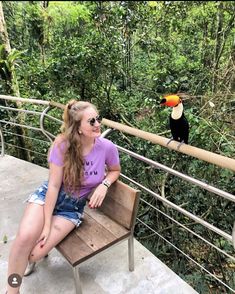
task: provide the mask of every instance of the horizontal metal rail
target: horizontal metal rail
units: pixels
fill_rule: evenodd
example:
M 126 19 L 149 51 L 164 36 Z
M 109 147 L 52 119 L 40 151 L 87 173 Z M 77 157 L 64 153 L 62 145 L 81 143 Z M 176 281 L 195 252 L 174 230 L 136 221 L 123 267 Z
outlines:
M 18 134 L 17 133 L 13 133 L 8 131 L 3 131 L 3 134 L 9 134 L 17 137 L 21 137 L 32 140 L 32 141 L 36 141 L 44 144 L 48 144 L 46 145 L 50 144 L 50 142 L 43 140 L 27 136 Z
M 19 124 L 11 121 L 0 120 L 0 123 L 2 123 L 6 125 L 12 125 L 22 127 L 28 129 L 34 130 L 36 131 L 40 131 L 41 133 L 41 129 L 36 127 Z
M 234 262 L 235 262 L 235 257 L 234 257 L 218 247 L 201 236 L 190 229 L 186 226 L 182 224 L 170 216 L 165 213 L 148 202 L 142 198 L 140 198 L 140 201 L 144 203 L 148 206 L 149 206 L 156 211 L 160 213 L 170 220 L 175 223 L 179 226 L 191 233 L 193 235 L 200 239 L 215 249 L 229 258 Z
M 7 110 L 18 112 L 20 112 L 24 113 L 31 114 L 41 115 L 42 113 L 43 112 L 28 110 L 20 109 L 4 106 L 1 105 L 0 108 Z M 62 120 L 60 120 L 56 118 L 45 113 L 44 116 L 47 117 L 52 120 L 61 124 L 62 124 Z
M 181 250 L 181 249 L 176 246 L 171 242 L 165 238 L 160 234 L 145 223 L 141 220 L 138 218 L 137 217 L 137 221 L 141 223 L 142 225 L 146 227 L 151 231 L 162 239 L 169 244 L 183 255 L 190 260 L 204 271 L 207 273 L 216 280 L 223 285 L 228 289 L 234 293 L 235 293 L 235 289 L 233 289 L 229 286 L 226 284 L 215 275 L 213 274 L 200 264 L 187 254 Z
M 207 228 L 221 236 L 226 239 L 230 242 L 232 243 L 232 236 L 223 231 L 207 222 L 191 213 L 175 204 L 168 200 L 157 194 L 151 190 L 142 185 L 130 178 L 122 174 L 121 175 L 121 176 L 130 182 L 134 184 L 143 190 L 147 192 L 154 197 L 162 202 L 166 203 L 167 205 L 183 214 L 191 219 Z
M 15 108 L 3 106 L 1 104 L 0 108 L 7 110 L 8 110 L 16 112 L 20 112 L 24 113 L 31 114 L 41 115 L 41 112 L 29 110 Z
M 8 121 L 0 120 L 0 122 L 4 123 L 6 125 L 10 125 L 19 126 L 24 128 L 29 129 L 36 131 L 42 132 L 41 128 L 34 127 L 20 124 L 14 122 Z M 45 131 L 47 134 L 53 138 L 55 138 L 55 136 L 49 132 L 47 131 Z
M 62 120 L 60 120 L 52 116 L 47 114 L 46 112 L 44 115 L 44 116 L 58 123 L 62 124 L 63 123 Z
M 117 145 L 118 150 L 119 150 L 139 160 L 149 164 L 150 165 L 156 168 L 158 168 L 164 171 L 174 175 L 180 178 L 204 189 L 208 191 L 223 197 L 224 198 L 231 201 L 235 202 L 235 197 L 234 195 L 219 189 L 215 187 L 196 179 L 177 171 L 164 165 L 140 155 L 127 149 Z
M 47 157 L 47 155 L 42 153 L 40 153 L 40 152 L 25 148 L 12 144 L 8 143 L 6 143 L 4 144 L 12 147 L 16 147 L 14 148 L 25 150 L 36 154 L 43 155 L 41 156 Z

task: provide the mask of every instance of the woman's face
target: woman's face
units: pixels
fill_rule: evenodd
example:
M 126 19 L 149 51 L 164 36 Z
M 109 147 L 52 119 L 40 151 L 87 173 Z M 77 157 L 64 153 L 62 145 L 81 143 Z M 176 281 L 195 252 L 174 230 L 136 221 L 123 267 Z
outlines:
M 100 118 L 97 112 L 94 108 L 90 107 L 86 109 L 85 109 L 82 117 L 80 126 L 79 131 L 84 137 L 91 138 L 96 138 L 100 136 L 101 134 L 100 125 L 101 127 L 101 122 L 99 118 Z

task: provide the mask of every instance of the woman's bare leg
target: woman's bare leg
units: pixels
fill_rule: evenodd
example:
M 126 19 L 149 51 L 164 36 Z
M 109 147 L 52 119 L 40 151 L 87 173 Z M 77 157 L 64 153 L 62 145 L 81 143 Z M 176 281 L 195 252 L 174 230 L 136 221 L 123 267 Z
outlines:
M 41 249 L 40 243 L 36 244 L 36 242 L 40 236 L 44 223 L 44 215 L 43 206 L 36 204 L 30 203 L 27 207 L 23 216 L 17 236 L 12 246 L 9 258 L 8 276 L 12 274 L 12 273 L 16 273 L 23 277 L 28 261 L 33 262 L 37 261 L 47 255 L 49 251 L 53 248 L 71 231 L 75 228 L 75 225 L 70 221 L 64 218 L 57 216 L 52 216 L 51 232 L 45 245 Z M 20 288 L 13 288 L 8 285 L 8 290 L 7 294 L 17 294 Z
M 32 262 L 38 261 L 48 254 L 51 250 L 53 248 L 62 240 L 66 237 L 65 236 L 75 228 L 75 226 L 71 221 L 59 216 L 52 216 L 51 229 L 50 234 L 45 244 L 41 249 L 40 244 L 40 243 L 36 244 L 34 248 L 32 250 L 29 257 L 29 261 Z
M 33 203 L 29 203 L 26 208 L 22 219 L 19 228 L 16 238 L 13 243 L 10 251 L 8 267 L 8 278 L 12 274 L 17 274 L 23 277 L 26 267 L 27 267 L 29 255 L 31 251 L 39 237 L 43 228 L 44 222 L 44 210 L 42 205 L 37 204 Z M 7 294 L 15 294 L 19 292 L 19 287 L 14 288 L 7 284 Z

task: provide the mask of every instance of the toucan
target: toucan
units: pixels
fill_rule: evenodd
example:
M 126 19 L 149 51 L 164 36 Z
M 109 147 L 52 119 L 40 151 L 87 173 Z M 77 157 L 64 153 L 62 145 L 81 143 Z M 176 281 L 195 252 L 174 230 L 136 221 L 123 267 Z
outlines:
M 188 144 L 189 132 L 189 124 L 184 114 L 183 105 L 181 98 L 177 95 L 167 95 L 160 101 L 160 105 L 166 105 L 164 106 L 172 107 L 172 111 L 170 115 L 170 127 L 171 133 L 173 138 L 172 139 L 168 141 L 167 145 L 173 140 L 177 141 L 181 143 L 178 147 L 179 148 L 180 147 L 182 143 L 184 143 Z

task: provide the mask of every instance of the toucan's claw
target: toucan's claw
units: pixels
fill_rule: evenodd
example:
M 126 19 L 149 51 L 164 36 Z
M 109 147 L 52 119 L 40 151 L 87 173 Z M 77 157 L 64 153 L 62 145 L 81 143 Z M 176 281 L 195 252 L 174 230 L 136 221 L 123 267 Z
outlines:
M 182 144 L 183 146 L 184 142 L 183 140 L 177 147 L 177 151 L 179 151 L 179 150 Z
M 172 137 L 167 143 L 166 145 L 168 146 L 170 142 L 174 140 Z

